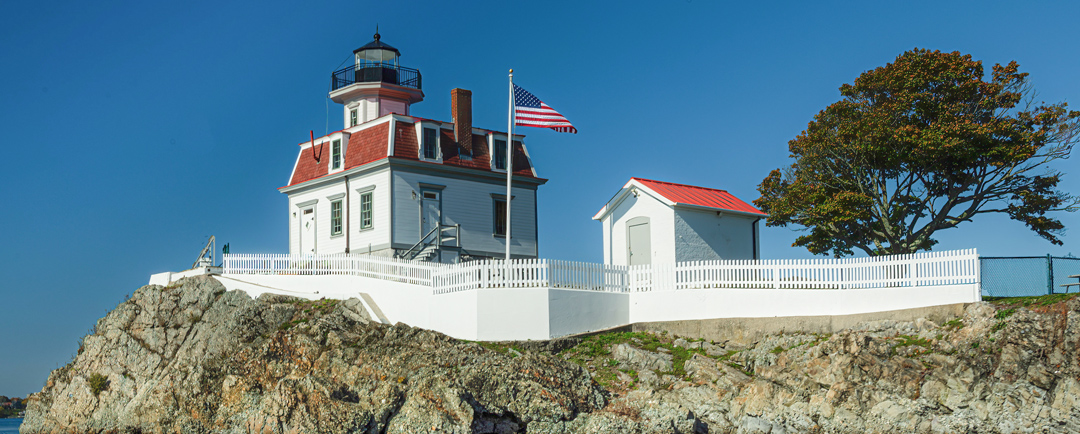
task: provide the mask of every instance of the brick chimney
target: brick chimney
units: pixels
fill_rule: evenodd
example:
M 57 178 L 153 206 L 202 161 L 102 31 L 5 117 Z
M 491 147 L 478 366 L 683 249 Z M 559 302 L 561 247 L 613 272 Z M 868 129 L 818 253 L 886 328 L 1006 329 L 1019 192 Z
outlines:
M 455 138 L 461 149 L 461 153 L 471 156 L 473 154 L 472 133 L 471 91 L 454 87 L 451 92 L 452 114 Z

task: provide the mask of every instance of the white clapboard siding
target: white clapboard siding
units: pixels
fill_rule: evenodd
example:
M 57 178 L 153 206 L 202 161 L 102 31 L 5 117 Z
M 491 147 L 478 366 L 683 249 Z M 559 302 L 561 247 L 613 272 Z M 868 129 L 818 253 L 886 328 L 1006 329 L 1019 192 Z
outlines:
M 482 288 L 550 288 L 616 292 L 636 292 L 705 289 L 714 288 L 836 290 L 927 286 L 979 283 L 978 255 L 974 249 L 966 250 L 848 259 L 752 260 L 697 261 L 668 264 L 625 266 L 543 259 L 483 260 L 447 265 L 362 255 L 264 255 L 230 254 L 223 257 L 223 273 L 228 274 L 244 274 L 353 275 L 430 286 L 436 295 Z

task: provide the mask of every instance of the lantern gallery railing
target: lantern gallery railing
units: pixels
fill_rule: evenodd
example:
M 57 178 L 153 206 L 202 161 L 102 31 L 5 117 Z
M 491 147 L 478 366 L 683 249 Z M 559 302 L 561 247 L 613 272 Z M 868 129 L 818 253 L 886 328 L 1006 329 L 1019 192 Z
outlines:
M 368 63 L 357 68 L 355 64 L 332 73 L 331 87 L 332 91 L 357 83 L 378 82 L 398 85 L 415 89 L 422 89 L 421 73 L 417 70 L 388 63 Z
M 223 257 L 223 274 L 338 275 L 352 275 L 429 286 L 438 294 L 485 288 L 553 288 L 616 292 L 636 292 L 719 288 L 832 290 L 928 286 L 979 283 L 979 259 L 975 249 L 847 259 L 697 261 L 668 264 L 625 266 L 541 259 L 499 260 L 483 260 L 454 264 L 440 264 L 362 255 L 261 255 L 227 254 Z

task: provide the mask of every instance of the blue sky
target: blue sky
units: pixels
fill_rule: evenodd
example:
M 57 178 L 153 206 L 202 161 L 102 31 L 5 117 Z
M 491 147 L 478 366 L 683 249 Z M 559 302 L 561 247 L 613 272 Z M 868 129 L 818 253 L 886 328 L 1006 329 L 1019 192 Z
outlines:
M 787 145 L 819 111 L 839 98 L 837 87 L 915 47 L 965 52 L 989 65 L 1017 60 L 1045 101 L 1080 101 L 1075 23 L 1080 4 L 1067 2 L 740 2 L 673 1 L 655 2 L 450 2 L 24 2 L 0 2 L 0 136 L 7 211 L 0 215 L 6 245 L 0 254 L 0 394 L 12 396 L 40 391 L 49 371 L 68 362 L 91 325 L 156 272 L 187 269 L 210 234 L 240 253 L 287 252 L 286 197 L 275 190 L 286 183 L 299 144 L 312 131 L 341 129 L 341 108 L 325 99 L 330 74 L 380 27 L 384 41 L 402 50 L 402 64 L 422 71 L 426 100 L 412 107 L 415 115 L 450 121 L 449 91 L 456 86 L 474 91 L 474 126 L 501 130 L 506 126 L 506 70 L 515 68 L 515 81 L 567 116 L 581 132 L 575 135 L 525 128 L 526 142 L 540 175 L 551 180 L 539 192 L 540 249 L 542 257 L 601 262 L 601 227 L 589 218 L 632 176 L 722 188 L 749 202 L 757 197 L 756 186 L 772 169 L 789 164 Z M 1056 215 L 1070 228 L 1063 247 L 1052 246 L 1016 222 L 993 215 L 939 234 L 939 249 L 978 248 L 982 255 L 1080 255 L 1080 213 Z M 768 227 L 760 235 L 764 258 L 808 258 L 807 251 L 789 247 L 798 232 Z M 1067 173 L 1061 188 L 1080 195 L 1080 173 L 1073 159 L 1054 166 Z

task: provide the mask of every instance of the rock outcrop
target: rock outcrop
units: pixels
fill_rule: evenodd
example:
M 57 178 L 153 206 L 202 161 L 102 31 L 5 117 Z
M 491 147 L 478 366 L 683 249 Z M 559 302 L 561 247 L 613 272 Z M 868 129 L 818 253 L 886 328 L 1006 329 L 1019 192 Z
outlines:
M 683 339 L 676 336 L 623 332 L 541 343 L 476 343 L 459 341 L 431 331 L 372 322 L 359 300 L 306 300 L 266 294 L 255 301 L 242 292 L 228 292 L 212 278 L 190 278 L 173 287 L 145 286 L 100 321 L 70 364 L 52 373 L 43 391 L 31 397 L 21 433 L 407 433 L 430 432 L 487 433 L 669 433 L 1080 433 L 1080 300 L 1024 305 L 972 304 L 962 317 L 947 323 L 878 321 L 830 335 L 792 334 L 769 336 L 751 345 Z
M 585 412 L 597 411 L 605 405 L 603 393 L 583 368 L 548 354 L 528 353 L 513 357 L 433 332 L 402 325 L 389 326 L 373 323 L 357 300 L 312 302 L 289 297 L 265 295 L 255 301 L 240 291 L 228 292 L 211 277 L 185 279 L 175 287 L 145 286 L 97 323 L 94 333 L 86 337 L 74 361 L 51 374 L 43 391 L 33 396 L 21 433 L 150 433 L 159 432 L 312 433 L 519 432 L 532 423 L 558 427 Z

